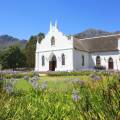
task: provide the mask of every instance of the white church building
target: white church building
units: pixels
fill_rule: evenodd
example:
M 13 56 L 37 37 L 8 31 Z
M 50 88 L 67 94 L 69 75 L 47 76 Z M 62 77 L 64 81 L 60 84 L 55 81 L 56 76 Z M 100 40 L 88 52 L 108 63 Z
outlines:
M 35 67 L 35 71 L 39 71 L 43 72 L 48 71 L 79 71 L 85 69 L 94 69 L 96 65 L 98 67 L 104 66 L 103 67 L 106 69 L 120 70 L 120 34 L 97 37 L 96 37 L 81 39 L 74 38 L 73 36 L 67 36 L 60 32 L 58 28 L 57 23 L 55 23 L 55 25 L 50 24 L 50 28 L 48 33 L 44 36 L 46 37 L 39 43 L 37 40 L 36 48 Z

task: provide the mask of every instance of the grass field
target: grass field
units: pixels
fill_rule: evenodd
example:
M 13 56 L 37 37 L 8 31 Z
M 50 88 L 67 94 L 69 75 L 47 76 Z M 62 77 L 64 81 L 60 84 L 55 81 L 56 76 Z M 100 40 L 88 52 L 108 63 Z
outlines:
M 53 76 L 55 77 L 48 76 L 44 76 L 40 77 L 39 82 L 40 83 L 44 82 L 42 81 L 47 81 L 48 83 L 48 88 L 53 89 L 61 89 L 63 90 L 67 88 L 68 87 L 72 87 L 71 81 L 72 82 L 74 80 L 78 79 L 85 82 L 86 84 L 91 85 L 92 88 L 94 84 L 93 81 L 94 83 L 94 81 L 90 79 L 90 77 L 85 75 L 83 76 Z M 22 78 L 23 79 L 19 79 L 19 80 L 15 86 L 16 89 L 21 90 L 30 90 L 32 87 L 32 85 L 28 82 Z M 113 80 L 113 76 L 109 77 L 109 78 L 104 76 L 103 79 L 105 80 L 100 81 L 96 81 L 96 83 L 95 81 L 96 86 L 101 86 L 99 85 L 103 86 L 107 86 L 107 82 L 108 83 Z

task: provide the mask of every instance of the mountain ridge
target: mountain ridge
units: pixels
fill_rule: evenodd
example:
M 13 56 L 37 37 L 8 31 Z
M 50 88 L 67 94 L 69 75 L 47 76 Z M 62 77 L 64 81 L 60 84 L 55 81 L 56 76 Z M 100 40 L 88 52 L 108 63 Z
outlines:
M 97 29 L 91 28 L 90 29 L 86 29 L 85 31 L 75 34 L 73 36 L 79 39 L 89 38 L 93 37 L 97 37 L 109 35 L 120 34 L 120 31 L 113 32 L 109 32 Z M 21 48 L 25 48 L 25 46 L 27 42 L 27 40 L 21 40 L 17 38 L 6 34 L 7 35 L 0 35 L 0 50 L 6 49 L 8 47 L 16 44 L 20 46 Z
M 27 40 L 21 40 L 12 36 L 6 34 L 4 35 L 0 35 L 0 50 L 2 50 L 10 46 L 15 45 L 15 44 L 21 46 L 19 47 L 24 48 L 27 42 Z
M 97 29 L 89 28 L 91 29 L 88 29 L 82 32 L 78 33 L 74 35 L 73 36 L 79 39 L 89 38 L 93 37 L 97 37 L 109 35 L 120 34 L 120 31 L 113 32 L 109 32 Z

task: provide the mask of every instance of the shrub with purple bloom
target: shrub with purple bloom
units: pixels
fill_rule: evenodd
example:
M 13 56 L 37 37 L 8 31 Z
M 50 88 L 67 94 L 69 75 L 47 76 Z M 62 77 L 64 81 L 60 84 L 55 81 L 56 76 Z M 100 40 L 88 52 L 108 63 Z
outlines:
M 32 82 L 32 85 L 34 89 L 38 90 L 39 88 L 39 83 L 37 81 L 33 81 L 35 82 Z
M 95 74 L 91 74 L 90 77 L 91 78 L 93 78 L 91 79 L 97 81 L 102 80 L 102 77 Z
M 39 78 L 39 72 L 33 72 L 34 76 L 38 76 Z
M 82 86 L 84 85 L 84 81 L 83 81 L 79 79 L 74 79 L 73 82 L 74 83 L 79 85 Z
M 38 81 L 39 79 L 39 77 L 37 76 L 35 76 L 31 79 L 34 81 Z
M 39 78 L 38 76 L 33 76 L 35 77 L 31 77 L 33 78 L 28 81 L 31 83 L 31 84 L 35 82 L 38 82 Z
M 76 102 L 80 100 L 79 91 L 75 90 L 73 90 L 72 95 L 73 102 L 74 101 Z
M 38 83 L 39 77 L 38 76 L 34 76 L 29 82 L 31 83 L 34 89 L 39 89 L 39 81 Z
M 10 83 L 6 83 L 3 89 L 9 94 L 13 92 L 13 84 L 9 82 Z
M 41 88 L 43 91 L 47 89 L 48 83 L 47 81 L 43 81 L 42 86 L 41 84 Z
M 24 76 L 24 80 L 29 81 L 29 76 Z

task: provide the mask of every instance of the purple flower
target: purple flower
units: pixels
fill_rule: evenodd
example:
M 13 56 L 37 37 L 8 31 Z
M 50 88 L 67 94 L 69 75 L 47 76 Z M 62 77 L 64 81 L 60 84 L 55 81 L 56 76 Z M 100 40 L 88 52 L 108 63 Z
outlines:
M 33 72 L 34 75 L 39 77 L 39 72 Z
M 8 82 L 10 83 L 6 83 L 5 87 L 3 89 L 9 94 L 13 92 L 13 87 L 12 83 Z
M 72 95 L 73 102 L 74 101 L 76 102 L 80 100 L 79 91 L 75 90 L 73 90 Z
M 29 76 L 24 76 L 24 80 L 29 81 Z
M 91 74 L 90 77 L 91 78 L 93 78 L 91 79 L 97 81 L 102 80 L 102 77 L 99 76 L 95 74 Z
M 39 83 L 35 81 L 32 83 L 33 88 L 37 90 L 38 88 L 39 90 Z
M 42 86 L 41 84 L 41 88 L 43 91 L 46 90 L 48 83 L 47 81 L 43 81 Z
M 28 81 L 32 84 L 33 88 L 37 90 L 38 88 L 39 90 L 39 81 L 38 83 L 39 77 L 38 76 L 34 76 L 31 80 Z
M 83 81 L 79 79 L 74 79 L 73 82 L 74 83 L 79 85 L 82 86 L 84 85 L 84 81 Z
M 37 76 L 35 76 L 31 79 L 34 81 L 38 81 L 39 79 L 39 77 Z

